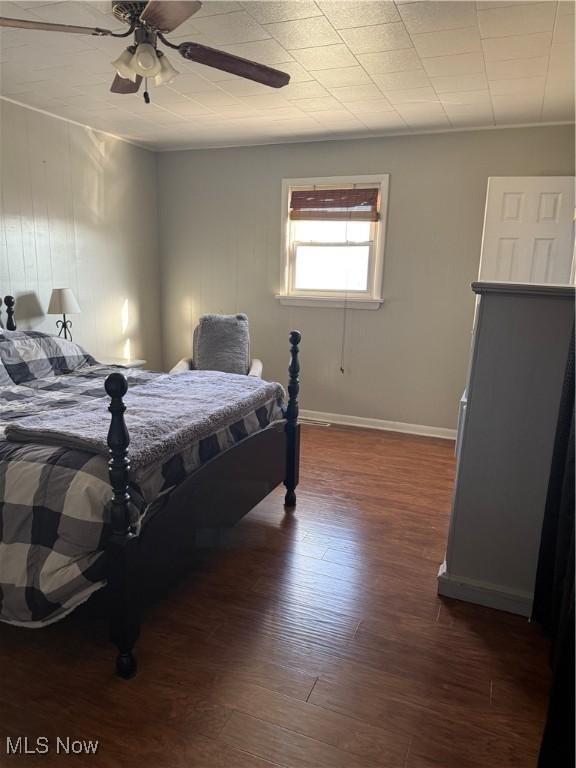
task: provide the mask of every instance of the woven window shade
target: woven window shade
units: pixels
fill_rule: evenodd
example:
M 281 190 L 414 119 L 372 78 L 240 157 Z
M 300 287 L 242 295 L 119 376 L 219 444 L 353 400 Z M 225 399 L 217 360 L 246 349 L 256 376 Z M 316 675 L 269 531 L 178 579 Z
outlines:
M 352 188 L 348 189 L 321 189 L 315 190 L 293 191 L 291 195 L 290 206 L 290 220 L 331 220 L 335 221 L 352 220 L 377 221 L 379 217 L 378 206 L 378 198 L 379 190 L 375 188 Z

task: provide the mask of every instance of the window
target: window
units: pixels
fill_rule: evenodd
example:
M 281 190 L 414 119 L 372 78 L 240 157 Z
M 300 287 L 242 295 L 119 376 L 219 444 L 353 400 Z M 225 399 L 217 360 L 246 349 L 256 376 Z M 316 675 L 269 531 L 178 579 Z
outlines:
M 278 298 L 282 303 L 302 305 L 353 306 L 376 309 L 382 303 L 381 288 L 388 182 L 388 175 L 339 178 L 295 179 L 283 180 L 283 242 L 284 288 Z

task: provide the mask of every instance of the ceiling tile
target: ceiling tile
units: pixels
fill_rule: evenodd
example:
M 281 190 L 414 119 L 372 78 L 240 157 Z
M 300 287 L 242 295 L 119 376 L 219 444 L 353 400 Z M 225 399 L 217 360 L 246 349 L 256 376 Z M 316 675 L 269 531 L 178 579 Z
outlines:
M 422 59 L 422 63 L 429 76 L 469 75 L 483 73 L 485 68 L 484 63 L 484 58 L 481 52 L 444 56 L 440 56 Z
M 432 84 L 437 93 L 463 91 L 470 91 L 487 89 L 488 85 L 485 74 L 476 74 L 474 75 L 461 75 L 447 76 L 431 78 Z
M 508 94 L 492 94 L 492 101 L 495 115 L 498 120 L 507 115 L 514 116 L 520 116 L 530 121 L 534 121 L 534 112 L 542 109 L 544 93 Z
M 515 35 L 504 38 L 494 38 L 482 40 L 482 44 L 486 61 L 500 61 L 521 58 L 536 57 L 548 55 L 551 44 L 551 34 L 547 32 L 545 33 L 537 33 L 526 35 Z
M 544 99 L 542 117 L 545 122 L 567 121 L 574 122 L 575 116 L 574 89 L 572 88 L 569 92 L 552 89 L 545 92 Z
M 417 71 L 399 72 L 374 75 L 373 78 L 381 90 L 385 91 L 392 90 L 403 90 L 430 86 L 430 81 L 424 70 L 415 70 Z
M 177 90 L 187 94 L 197 93 L 214 92 L 218 90 L 216 86 L 211 82 L 200 76 L 193 73 L 186 72 L 180 74 L 173 84 L 174 88 Z
M 493 96 L 498 95 L 538 94 L 542 94 L 544 89 L 546 78 L 542 77 L 534 78 L 519 78 L 490 81 L 490 90 Z
M 428 128 L 440 129 L 451 127 L 448 119 L 441 105 L 423 105 L 402 105 L 397 107 L 397 111 L 403 119 L 410 127 L 423 129 Z
M 379 0 L 375 2 L 368 0 L 343 0 L 339 1 L 319 2 L 318 5 L 336 29 L 343 29 L 353 27 L 360 27 L 388 23 L 401 20 L 397 10 L 392 0 Z
M 329 94 L 321 84 L 313 80 L 300 83 L 291 83 L 280 91 L 287 100 L 314 98 L 329 96 Z
M 481 51 L 481 45 L 478 27 L 470 27 L 468 28 L 460 29 L 418 34 L 413 34 L 412 37 L 415 48 L 421 57 L 441 56 Z
M 217 111 L 220 106 L 239 106 L 241 102 L 236 98 L 223 91 L 217 90 L 213 92 L 197 93 L 193 94 L 193 100 Z
M 561 44 L 563 45 L 553 45 L 551 49 L 549 61 L 548 79 L 551 84 L 564 80 L 572 82 L 574 81 L 575 66 L 574 49 L 572 45 Z
M 470 27 L 476 24 L 476 7 L 474 2 L 467 2 L 463 0 L 456 2 L 431 2 L 427 0 L 423 2 L 414 2 L 401 5 L 399 9 L 402 18 L 407 29 L 411 34 L 437 31 L 449 29 Z
M 403 24 L 400 22 L 373 26 L 344 29 L 339 32 L 352 52 L 360 54 L 408 48 L 412 46 L 411 40 Z
M 290 84 L 298 83 L 313 80 L 312 76 L 298 63 L 295 61 L 286 61 L 282 63 L 282 70 L 290 75 Z
M 171 34 L 172 41 L 195 40 L 286 71 L 292 77 L 289 87 L 277 91 L 237 76 L 181 59 L 173 62 L 182 73 L 169 87 L 151 89 L 152 105 L 145 105 L 140 95 L 120 96 L 109 92 L 112 70 L 110 62 L 125 45 L 125 41 L 84 36 L 36 35 L 24 30 L 0 31 L 2 92 L 24 103 L 132 139 L 153 148 L 183 146 L 197 147 L 289 141 L 293 139 L 375 135 L 387 132 L 574 120 L 574 4 L 503 0 L 477 3 L 480 16 L 469 2 L 338 0 L 294 0 L 238 3 L 206 0 L 201 10 Z M 82 23 L 118 29 L 107 0 L 48 3 L 22 0 L 20 5 L 0 0 L 2 15 L 58 21 Z M 558 7 L 554 25 L 551 20 L 551 6 Z M 480 22 L 484 33 L 497 36 L 480 39 Z M 277 40 L 294 47 L 292 53 Z
M 180 116 L 186 116 L 207 115 L 214 114 L 212 110 L 204 105 L 188 100 L 189 101 L 184 101 L 173 103 L 166 107 L 170 112 Z
M 383 131 L 384 132 L 392 130 L 405 130 L 407 126 L 406 122 L 401 117 L 397 112 L 388 112 L 380 114 L 364 114 L 360 116 L 361 122 L 369 129 L 375 132 Z
M 401 71 L 415 70 L 420 69 L 422 65 L 419 56 L 413 48 L 408 49 L 370 54 L 362 54 L 358 56 L 358 60 L 367 72 L 371 74 L 376 74 Z
M 192 28 L 208 36 L 214 45 L 222 45 L 263 40 L 271 36 L 249 14 L 244 11 L 201 18 L 195 17 Z
M 364 114 L 385 112 L 394 110 L 394 108 L 387 98 L 383 98 L 381 94 L 381 99 L 372 99 L 364 101 L 356 101 L 348 104 L 347 106 L 349 110 L 355 114 Z
M 398 90 L 386 92 L 385 95 L 393 105 L 434 104 L 439 105 L 438 97 L 433 88 L 428 87 Z
M 494 119 L 492 109 L 485 108 L 465 105 L 467 106 L 445 106 L 445 112 L 450 122 L 453 127 L 473 127 L 490 126 L 494 125 Z
M 330 93 L 340 101 L 348 103 L 353 102 L 364 101 L 374 99 L 382 100 L 382 94 L 376 85 L 357 85 L 342 87 L 331 88 Z
M 545 56 L 531 58 L 515 59 L 500 61 L 486 61 L 486 67 L 487 75 L 489 80 L 544 76 L 547 74 L 549 58 Z
M 556 13 L 556 3 L 548 1 L 483 10 L 478 12 L 478 22 L 482 38 L 504 37 L 521 34 L 526 34 L 551 31 L 553 27 Z
M 241 103 L 237 105 L 219 105 L 216 110 L 218 114 L 231 119 L 247 117 L 252 117 L 254 114 L 253 108 L 251 108 L 247 105 Z
M 288 109 L 292 107 L 286 99 L 285 100 L 280 92 L 273 93 L 261 94 L 241 97 L 241 100 L 244 105 L 251 107 L 273 111 L 280 108 Z
M 357 65 L 357 61 L 344 44 L 334 45 L 295 50 L 293 53 L 294 58 L 308 71 L 334 68 L 349 67 Z
M 315 3 L 309 0 L 283 0 L 279 1 L 271 0 L 267 0 L 264 2 L 253 0 L 250 2 L 244 2 L 242 5 L 247 12 L 261 24 L 285 21 L 316 16 L 323 14 Z
M 344 125 L 342 124 L 353 125 L 358 123 L 358 118 L 348 110 L 340 109 L 338 110 L 325 110 L 308 113 L 308 117 L 323 125 Z
M 443 93 L 439 94 L 439 98 L 442 104 L 446 109 L 456 107 L 474 107 L 478 109 L 491 110 L 491 96 L 489 90 L 481 90 L 477 91 L 463 91 L 448 93 Z
M 250 59 L 264 64 L 273 66 L 279 64 L 292 60 L 292 57 L 276 40 L 271 39 L 262 41 L 235 45 L 225 46 L 224 50 L 244 58 Z
M 304 116 L 303 112 L 295 107 L 279 108 L 277 107 L 267 112 L 267 119 L 273 122 L 276 121 L 281 121 L 302 119 Z
M 336 110 L 343 107 L 337 100 L 330 96 L 321 98 L 297 100 L 292 102 L 293 105 L 306 112 L 313 112 L 327 110 Z
M 277 40 L 285 48 L 289 50 L 336 44 L 341 42 L 341 38 L 325 17 L 321 16 L 264 25 L 264 29 Z
M 558 17 L 570 16 L 574 17 L 576 8 L 576 3 L 572 0 L 560 0 L 557 4 L 557 13 Z
M 372 80 L 360 66 L 339 68 L 313 71 L 310 72 L 322 84 L 327 87 L 338 87 L 371 84 Z

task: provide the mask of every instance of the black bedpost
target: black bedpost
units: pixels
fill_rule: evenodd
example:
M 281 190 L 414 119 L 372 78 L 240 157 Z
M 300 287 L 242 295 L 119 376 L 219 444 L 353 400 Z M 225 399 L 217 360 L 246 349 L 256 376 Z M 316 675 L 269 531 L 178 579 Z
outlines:
M 105 389 L 111 399 L 109 410 L 112 415 L 107 441 L 110 453 L 109 474 L 113 492 L 111 503 L 111 522 L 112 532 L 107 550 L 108 562 L 108 581 L 111 604 L 111 638 L 118 649 L 116 664 L 117 674 L 126 679 L 136 673 L 136 662 L 133 651 L 140 629 L 137 587 L 138 571 L 138 537 L 130 522 L 129 468 L 128 448 L 130 440 L 124 417 L 126 408 L 122 399 L 128 388 L 127 381 L 121 373 L 112 373 L 105 380 Z
M 16 325 L 14 319 L 14 313 L 15 297 L 8 295 L 4 297 L 4 304 L 5 302 L 7 316 L 6 329 L 10 331 L 16 331 Z
M 295 492 L 299 479 L 300 428 L 298 422 L 299 404 L 298 400 L 299 390 L 299 374 L 300 370 L 299 357 L 299 344 L 301 340 L 301 333 L 294 329 L 289 335 L 291 360 L 289 365 L 288 402 L 285 414 L 286 420 L 285 432 L 287 441 L 286 464 L 286 473 L 284 484 L 287 490 L 285 497 L 285 508 L 292 508 L 296 507 L 296 496 Z

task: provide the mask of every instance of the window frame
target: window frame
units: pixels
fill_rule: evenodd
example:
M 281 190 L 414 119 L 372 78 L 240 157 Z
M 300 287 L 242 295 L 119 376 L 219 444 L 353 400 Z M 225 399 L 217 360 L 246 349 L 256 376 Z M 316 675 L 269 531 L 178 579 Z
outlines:
M 378 309 L 382 303 L 382 285 L 388 202 L 389 174 L 372 174 L 368 175 L 295 178 L 282 179 L 281 257 L 282 271 L 282 291 L 275 297 L 283 304 L 297 306 L 318 306 Z M 375 230 L 375 236 L 370 242 L 369 264 L 366 291 L 341 291 L 309 289 L 295 289 L 294 285 L 296 250 L 296 245 L 323 245 L 319 242 L 306 242 L 291 240 L 290 199 L 293 189 L 317 186 L 335 188 L 356 184 L 379 186 L 379 209 L 380 217 L 377 222 L 372 222 L 372 226 Z M 338 246 L 344 243 L 336 241 L 325 245 Z M 349 245 L 361 245 L 367 243 L 349 241 Z

